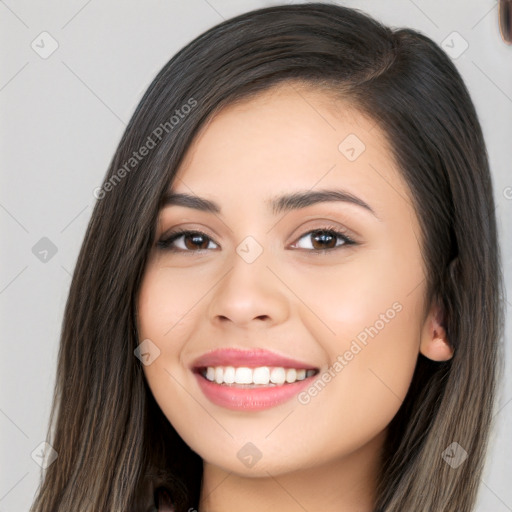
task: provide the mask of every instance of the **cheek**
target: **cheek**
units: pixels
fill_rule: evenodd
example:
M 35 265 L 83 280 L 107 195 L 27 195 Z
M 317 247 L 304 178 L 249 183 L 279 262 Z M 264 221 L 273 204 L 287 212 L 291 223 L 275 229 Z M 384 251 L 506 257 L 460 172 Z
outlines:
M 330 388 L 325 397 L 325 403 L 337 403 L 341 406 L 332 414 L 340 421 L 346 421 L 347 433 L 355 438 L 362 435 L 367 438 L 378 433 L 387 426 L 399 409 L 409 389 L 417 360 L 419 343 L 417 330 L 411 323 L 408 317 L 410 310 L 406 304 L 387 322 L 381 319 L 368 323 L 358 336 L 342 341 L 343 349 L 338 349 L 330 368 L 334 376 L 329 384 Z
M 398 337 L 397 342 L 401 339 L 413 341 L 410 337 L 411 331 L 407 333 L 402 331 L 408 323 L 413 330 L 420 326 L 423 303 L 421 284 L 424 280 L 421 262 L 413 256 L 413 245 L 401 254 L 393 249 L 393 244 L 389 243 L 378 249 L 358 249 L 339 256 L 339 261 L 331 265 L 304 267 L 299 269 L 282 267 L 279 271 L 285 281 L 293 283 L 293 291 L 304 305 L 302 309 L 302 322 L 332 356 L 332 348 L 343 350 L 345 341 L 359 336 L 364 339 L 368 334 L 367 329 L 375 325 L 378 331 L 389 330 L 389 325 L 393 324 L 394 328 L 400 327 L 402 334 Z M 403 254 L 409 254 L 409 258 L 404 258 Z
M 148 339 L 158 348 L 159 354 L 151 364 L 143 365 L 143 371 L 148 385 L 154 398 L 164 415 L 186 441 L 194 443 L 194 431 L 190 431 L 190 415 L 196 415 L 201 412 L 194 409 L 195 402 L 191 401 L 189 391 L 193 377 L 184 367 L 180 360 L 187 343 L 197 326 L 199 308 L 195 307 L 207 289 L 202 291 L 202 285 L 185 271 L 177 272 L 173 269 L 155 265 L 147 268 L 140 289 L 138 299 L 138 332 L 140 341 Z
M 152 392 L 160 406 L 165 410 L 165 395 L 173 394 L 179 391 L 179 384 L 184 378 L 183 369 L 180 363 L 180 358 L 187 340 L 197 324 L 193 304 L 197 302 L 197 288 L 176 283 L 177 273 L 165 268 L 153 266 L 147 269 L 144 276 L 139 293 L 137 304 L 137 323 L 139 343 L 149 339 L 149 344 L 157 355 L 151 363 L 143 365 L 143 370 Z
M 378 432 L 386 426 L 398 410 L 409 388 L 418 356 L 423 305 L 422 270 L 418 260 L 413 264 L 400 261 L 398 254 L 382 250 L 347 258 L 342 265 L 331 267 L 327 270 L 315 270 L 315 278 L 305 272 L 294 277 L 295 292 L 306 299 L 307 306 L 302 309 L 302 321 L 328 355 L 329 365 L 317 380 L 317 386 L 306 391 L 302 403 L 308 404 L 309 414 L 325 414 L 324 406 L 337 404 L 329 414 L 337 419 L 332 425 L 345 424 L 354 437 Z
M 384 431 L 398 411 L 409 389 L 418 356 L 418 330 L 414 322 L 416 306 L 415 301 L 402 297 L 400 301 L 392 303 L 386 300 L 380 303 L 366 304 L 366 320 L 353 322 L 348 315 L 344 315 L 344 324 L 332 324 L 339 335 L 321 338 L 325 350 L 329 355 L 329 366 L 321 371 L 317 379 L 299 397 L 300 408 L 294 418 L 302 426 L 298 441 L 306 449 L 311 449 L 310 455 L 321 454 L 342 455 L 364 445 Z M 326 418 L 321 422 L 312 422 L 310 418 Z M 317 439 L 313 444 L 310 439 Z
M 207 284 L 201 283 L 186 271 L 178 272 L 174 269 L 154 265 L 146 270 L 141 286 L 138 299 L 138 326 L 140 339 L 150 338 L 157 344 L 162 351 L 179 348 L 180 341 L 186 337 L 186 333 L 192 330 L 194 326 L 194 305 L 198 303 L 205 294 L 208 288 Z

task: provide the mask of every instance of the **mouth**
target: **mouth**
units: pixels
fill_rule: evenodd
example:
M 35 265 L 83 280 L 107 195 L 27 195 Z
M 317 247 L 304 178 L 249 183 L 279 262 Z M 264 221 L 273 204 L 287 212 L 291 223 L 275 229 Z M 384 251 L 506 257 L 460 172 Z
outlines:
M 319 369 L 293 368 L 289 368 L 278 366 L 271 367 L 267 366 L 252 367 L 244 366 L 235 367 L 233 366 L 209 366 L 196 368 L 195 371 L 205 379 L 218 385 L 242 389 L 259 389 L 263 387 L 275 387 L 292 384 L 303 381 L 318 374 Z
M 315 367 L 303 362 L 262 349 L 248 350 L 243 350 L 235 348 L 227 348 L 211 351 L 196 359 L 190 368 L 195 376 L 200 389 L 205 397 L 213 404 L 222 408 L 242 412 L 259 411 L 276 407 L 290 400 L 311 384 L 319 372 L 319 368 Z

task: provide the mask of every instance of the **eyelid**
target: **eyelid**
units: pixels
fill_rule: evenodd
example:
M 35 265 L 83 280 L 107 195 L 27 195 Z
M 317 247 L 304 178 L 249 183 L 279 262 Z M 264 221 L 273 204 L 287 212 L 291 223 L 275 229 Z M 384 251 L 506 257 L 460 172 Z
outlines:
M 312 227 L 308 229 L 312 231 L 323 229 L 326 230 L 331 229 L 337 231 L 339 231 L 348 238 L 355 242 L 357 242 L 361 235 L 353 229 L 349 229 L 342 221 L 336 221 L 331 218 L 319 217 L 306 217 L 306 221 L 293 231 L 294 235 L 293 234 L 294 240 L 301 232 L 302 236 L 310 231 L 303 231 L 308 228 L 304 226 L 313 223 L 320 223 L 319 227 Z M 217 245 L 221 245 L 215 241 L 215 237 L 221 237 L 214 229 L 206 228 L 196 224 L 190 227 L 186 226 L 173 227 L 163 231 L 159 238 L 160 240 L 164 240 L 174 234 L 181 232 L 187 232 L 191 231 L 201 233 L 213 240 Z M 214 233 L 212 236 L 207 231 Z

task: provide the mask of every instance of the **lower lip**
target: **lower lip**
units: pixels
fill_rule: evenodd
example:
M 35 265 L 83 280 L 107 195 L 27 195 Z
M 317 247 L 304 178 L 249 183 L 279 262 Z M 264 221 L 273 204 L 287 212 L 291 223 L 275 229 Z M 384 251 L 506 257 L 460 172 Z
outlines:
M 233 410 L 257 411 L 275 407 L 291 399 L 310 384 L 311 380 L 317 377 L 315 375 L 293 383 L 275 386 L 252 388 L 243 388 L 232 386 L 218 384 L 207 379 L 200 374 L 196 373 L 196 377 L 200 387 L 205 396 L 213 403 L 222 407 Z

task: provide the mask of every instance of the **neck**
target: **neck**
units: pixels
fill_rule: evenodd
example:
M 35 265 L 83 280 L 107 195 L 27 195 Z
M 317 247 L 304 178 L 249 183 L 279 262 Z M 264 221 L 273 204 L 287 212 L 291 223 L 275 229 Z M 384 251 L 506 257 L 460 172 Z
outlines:
M 282 474 L 273 474 L 268 470 L 268 477 L 249 477 L 235 474 L 204 461 L 203 478 L 200 499 L 199 512 L 225 512 L 231 510 L 240 510 L 244 512 L 261 512 L 278 510 L 282 512 L 299 512 L 319 510 L 326 512 L 372 512 L 374 508 L 377 481 L 381 465 L 381 452 L 386 432 L 385 431 L 362 447 L 348 455 L 332 460 L 325 464 Z

